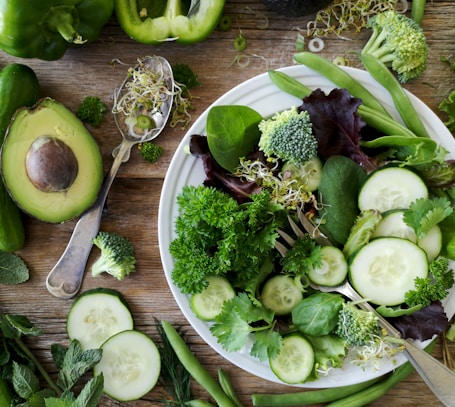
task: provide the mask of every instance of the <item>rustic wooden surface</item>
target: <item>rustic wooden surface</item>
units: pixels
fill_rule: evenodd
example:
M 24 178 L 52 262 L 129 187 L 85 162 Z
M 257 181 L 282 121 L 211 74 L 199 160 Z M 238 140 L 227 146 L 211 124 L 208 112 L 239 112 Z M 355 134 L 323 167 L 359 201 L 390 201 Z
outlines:
M 86 95 L 98 95 L 111 106 L 113 90 L 123 79 L 126 67 L 110 64 L 111 60 L 118 59 L 131 66 L 143 55 L 158 54 L 168 58 L 171 63 L 185 63 L 190 65 L 198 76 L 202 86 L 193 90 L 194 102 L 193 121 L 214 101 L 234 86 L 266 70 L 291 65 L 298 31 L 296 27 L 305 28 L 309 18 L 286 19 L 266 10 L 259 1 L 227 0 L 225 10 L 234 20 L 233 28 L 226 32 L 216 31 L 204 42 L 189 47 L 170 42 L 157 46 L 141 45 L 128 38 L 119 27 L 114 17 L 104 28 L 99 39 L 93 43 L 70 51 L 59 61 L 22 60 L 0 52 L 0 67 L 10 62 L 25 62 L 35 70 L 42 86 L 42 95 L 55 98 L 74 110 Z M 167 168 L 175 150 L 185 133 L 180 127 L 166 129 L 157 141 L 164 149 L 164 154 L 157 164 L 144 163 L 135 149 L 130 161 L 121 167 L 108 198 L 108 210 L 102 219 L 101 228 L 123 234 L 131 239 L 137 250 L 137 272 L 121 283 L 107 275 L 96 279 L 86 274 L 81 291 L 100 286 L 116 288 L 123 293 L 131 305 L 137 327 L 158 340 L 153 318 L 170 320 L 173 324 L 185 326 L 193 351 L 214 376 L 218 367 L 225 369 L 230 375 L 238 393 L 245 405 L 251 405 L 250 394 L 258 392 L 284 392 L 295 391 L 293 387 L 266 382 L 232 365 L 215 353 L 190 327 L 173 299 L 164 276 L 158 249 L 157 221 L 160 193 Z M 75 221 L 53 226 L 27 217 L 26 222 L 27 242 L 19 253 L 32 271 L 30 281 L 19 286 L 0 286 L 0 311 L 8 313 L 18 313 L 26 315 L 45 332 L 42 336 L 29 342 L 47 368 L 54 373 L 50 355 L 50 345 L 55 342 L 67 344 L 68 340 L 65 330 L 65 322 L 72 300 L 57 299 L 47 292 L 45 285 L 46 276 L 62 253 L 70 237 Z M 455 73 L 439 60 L 441 56 L 455 56 L 455 2 L 451 0 L 434 0 L 427 3 L 424 27 L 430 47 L 428 68 L 422 77 L 406 86 L 441 117 L 446 118 L 437 109 L 438 104 L 455 85 Z M 415 405 L 442 406 L 416 373 L 371 405 L 411 406 Z M 355 53 L 361 49 L 369 35 L 368 31 L 344 33 L 348 40 L 333 36 L 327 37 L 322 54 L 330 59 L 345 54 L 355 67 L 360 65 Z M 107 170 L 112 162 L 111 151 L 121 140 L 111 115 L 107 115 L 100 128 L 92 129 L 92 133 L 99 143 Z M 232 43 L 240 29 L 248 40 L 249 65 L 245 69 L 231 63 L 237 53 Z M 100 405 L 109 407 L 121 405 L 140 407 L 159 405 L 155 400 L 160 398 L 162 388 L 158 386 L 140 401 L 120 403 L 104 397 Z M 197 397 L 206 398 L 206 393 L 195 384 L 194 390 Z M 264 15 L 269 19 L 269 26 L 266 30 L 257 28 L 264 22 Z M 441 347 L 439 343 L 433 355 L 442 358 Z M 89 259 L 89 266 L 98 253 L 93 252 Z

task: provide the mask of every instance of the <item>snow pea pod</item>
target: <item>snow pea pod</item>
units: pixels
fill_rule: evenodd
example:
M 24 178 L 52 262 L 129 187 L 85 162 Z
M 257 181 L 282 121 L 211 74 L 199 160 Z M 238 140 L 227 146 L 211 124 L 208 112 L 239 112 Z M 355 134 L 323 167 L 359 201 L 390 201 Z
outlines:
M 340 67 L 322 56 L 309 52 L 302 52 L 294 55 L 294 60 L 299 63 L 304 65 L 325 77 L 339 87 L 347 90 L 353 97 L 360 98 L 365 106 L 367 106 L 379 112 L 385 116 L 391 117 L 389 113 L 385 108 L 368 89 L 365 88 L 361 83 Z
M 360 58 L 363 64 L 372 77 L 388 91 L 400 116 L 407 127 L 413 131 L 418 137 L 430 137 L 418 113 L 404 89 L 387 66 L 374 56 L 370 54 L 361 54 Z

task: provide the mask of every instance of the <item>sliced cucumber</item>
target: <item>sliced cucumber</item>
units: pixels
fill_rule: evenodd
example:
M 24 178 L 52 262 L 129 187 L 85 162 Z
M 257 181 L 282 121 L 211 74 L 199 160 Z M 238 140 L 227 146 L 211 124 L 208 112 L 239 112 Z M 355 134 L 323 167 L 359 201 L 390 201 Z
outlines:
M 154 388 L 157 382 L 160 374 L 161 366 L 161 361 L 159 351 L 153 340 L 143 333 L 135 330 L 128 330 L 116 334 L 108 339 L 102 346 L 103 354 L 101 360 L 94 368 L 94 374 L 98 376 L 101 372 L 104 377 L 104 392 L 114 399 L 121 401 L 129 401 L 139 399 Z
M 442 234 L 439 226 L 435 225 L 430 230 L 423 238 L 418 238 L 413 228 L 407 225 L 404 220 L 404 211 L 398 210 L 387 213 L 378 225 L 373 234 L 373 237 L 398 237 L 407 239 L 415 243 L 425 251 L 430 262 L 438 256 L 442 248 Z
M 384 212 L 393 209 L 405 209 L 409 207 L 411 203 L 420 198 L 428 198 L 428 189 L 424 182 L 417 174 L 410 170 L 402 167 L 386 167 L 375 171 L 370 175 L 360 191 L 358 199 L 358 205 L 360 210 L 375 209 Z
M 312 346 L 309 341 L 302 336 L 297 334 L 292 334 L 283 338 L 282 346 L 279 355 L 269 361 L 271 369 L 278 378 L 285 383 L 292 384 L 304 383 L 312 373 L 314 366 L 314 352 Z
M 414 281 L 416 277 L 426 278 L 428 274 L 428 261 L 425 251 L 407 239 L 392 237 L 381 237 L 373 240 L 358 251 L 353 257 L 349 267 L 349 275 L 352 285 L 362 297 L 377 305 L 397 305 L 404 302 L 405 293 L 415 287 Z
M 310 269 L 308 273 L 308 278 L 314 283 L 327 286 L 335 286 L 342 283 L 346 278 L 348 271 L 348 267 L 347 262 L 342 251 L 336 247 L 332 246 L 323 246 L 321 249 L 322 263 L 320 267 Z
M 208 285 L 202 292 L 195 294 L 191 297 L 190 304 L 192 310 L 196 316 L 202 320 L 214 320 L 217 315 L 221 312 L 224 302 L 234 297 L 235 296 L 235 292 L 232 286 L 228 280 L 221 276 L 213 276 L 207 276 Z
M 276 275 L 266 281 L 262 289 L 260 297 L 261 301 L 265 307 L 274 311 L 276 315 L 286 315 L 290 313 L 296 304 L 297 305 L 303 298 L 303 293 L 301 287 L 295 283 L 294 279 L 287 275 Z
M 97 349 L 111 336 L 121 331 L 133 329 L 133 317 L 126 301 L 118 291 L 104 288 L 95 288 L 87 291 L 83 293 L 74 301 L 69 312 L 67 320 L 67 332 L 70 339 L 78 339 L 84 349 Z
M 312 192 L 318 189 L 320 183 L 322 171 L 322 162 L 318 157 L 314 157 L 314 158 L 304 163 L 300 164 L 293 163 L 287 162 L 282 166 L 282 172 L 285 178 L 291 178 L 296 181 L 294 189 L 298 189 L 300 187 L 306 191 Z

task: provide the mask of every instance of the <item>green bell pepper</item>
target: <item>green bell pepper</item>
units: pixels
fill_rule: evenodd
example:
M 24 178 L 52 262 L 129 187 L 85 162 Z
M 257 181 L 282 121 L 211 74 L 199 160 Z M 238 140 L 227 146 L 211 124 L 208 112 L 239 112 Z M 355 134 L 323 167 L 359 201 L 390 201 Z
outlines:
M 101 29 L 107 22 L 113 14 L 114 0 L 0 0 L 0 48 L 14 56 L 24 58 L 38 58 L 44 60 L 56 60 L 62 57 L 71 44 L 81 44 L 92 41 L 98 37 Z
M 174 40 L 183 44 L 189 44 L 201 41 L 210 35 L 216 27 L 221 17 L 226 0 L 191 0 L 191 3 L 180 0 L 115 0 L 115 14 L 124 32 L 137 42 L 148 44 L 158 44 L 164 41 Z

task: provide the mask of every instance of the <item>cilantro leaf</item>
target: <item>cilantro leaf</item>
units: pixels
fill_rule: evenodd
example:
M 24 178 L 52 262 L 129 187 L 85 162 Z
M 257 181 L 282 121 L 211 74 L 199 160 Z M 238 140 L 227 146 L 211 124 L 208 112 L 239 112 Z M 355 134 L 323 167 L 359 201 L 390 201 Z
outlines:
M 409 210 L 406 210 L 404 214 L 404 220 L 407 225 L 413 228 L 418 238 L 422 238 L 429 232 L 431 228 L 439 223 L 452 214 L 453 210 L 450 202 L 447 198 L 441 197 L 433 199 L 420 198 L 411 204 Z
M 14 253 L 0 251 L 0 284 L 13 285 L 23 283 L 29 279 L 29 272 L 28 268 L 22 258 Z
M 261 305 L 254 304 L 246 293 L 242 292 L 224 303 L 221 313 L 215 318 L 215 322 L 210 328 L 211 333 L 217 338 L 219 343 L 228 351 L 239 351 L 246 345 L 250 334 L 254 334 L 253 346 L 250 352 L 252 356 L 257 357 L 262 361 L 267 360 L 269 356 L 273 356 L 279 353 L 281 345 L 281 335 L 273 330 L 274 326 L 274 312 Z

